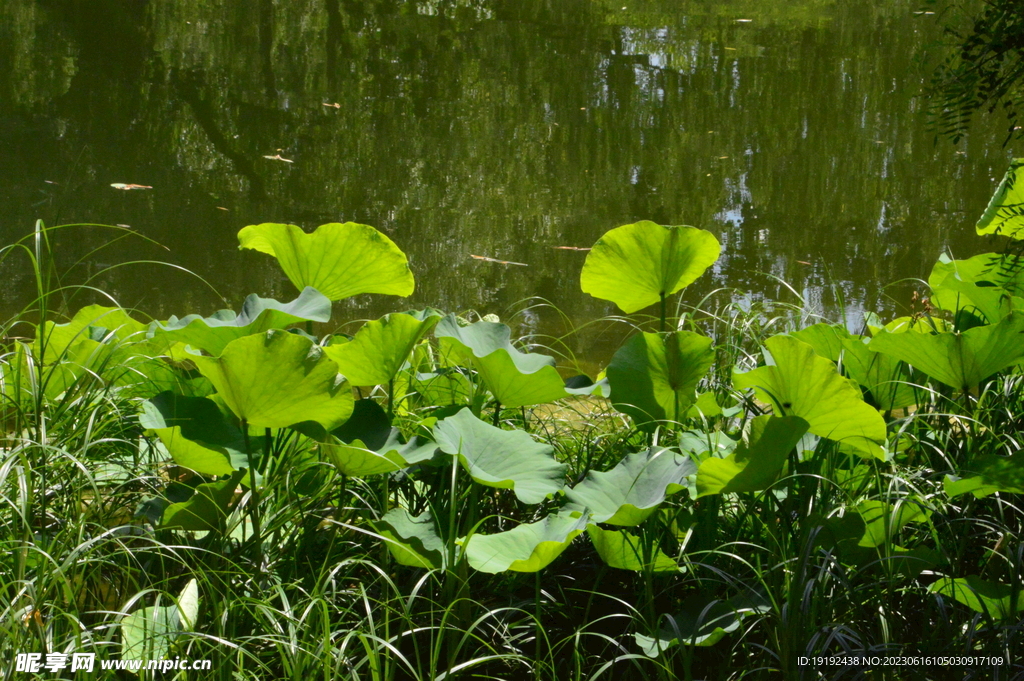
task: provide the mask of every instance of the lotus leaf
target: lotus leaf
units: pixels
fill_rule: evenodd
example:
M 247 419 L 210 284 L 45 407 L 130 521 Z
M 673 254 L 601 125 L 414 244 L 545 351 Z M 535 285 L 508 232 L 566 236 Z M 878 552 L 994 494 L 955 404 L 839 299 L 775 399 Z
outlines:
M 639 311 L 682 289 L 694 281 L 718 259 L 721 249 L 720 243 L 710 232 L 689 226 L 662 226 L 650 221 L 642 221 L 610 230 L 596 242 L 587 256 L 581 275 L 582 291 L 598 298 L 611 301 L 627 314 Z
M 667 496 L 685 489 L 685 478 L 698 470 L 689 457 L 673 450 L 661 447 L 653 447 L 645 451 L 627 454 L 616 467 L 607 472 L 590 472 L 584 481 L 565 491 L 571 503 L 568 508 L 579 511 L 586 511 L 592 515 L 592 522 L 606 523 L 621 526 L 634 526 L 639 524 L 655 511 Z
M 229 343 L 218 358 L 193 355 L 192 359 L 201 373 L 211 381 L 224 401 L 237 417 L 255 427 L 280 428 L 308 420 L 316 421 L 330 431 L 348 419 L 353 409 L 352 391 L 337 371 L 337 365 L 324 356 L 320 348 L 301 336 L 278 330 L 272 330 L 265 333 L 241 338 Z
M 656 657 L 662 652 L 676 645 L 687 645 L 703 647 L 714 645 L 726 635 L 738 629 L 743 618 L 748 615 L 767 612 L 770 608 L 761 598 L 753 598 L 742 596 L 724 601 L 701 595 L 694 595 L 684 601 L 680 613 L 675 616 L 667 616 L 656 639 L 642 634 L 634 634 L 635 640 L 647 656 Z
M 602 559 L 609 567 L 634 571 L 644 571 L 648 569 L 652 572 L 679 572 L 680 568 L 674 560 L 665 554 L 656 546 L 650 547 L 651 553 L 649 558 L 645 556 L 645 552 L 639 538 L 620 530 L 604 530 L 591 523 L 586 529 L 596 550 Z
M 192 578 L 186 584 L 174 604 L 166 606 L 153 606 L 143 608 L 125 617 L 120 623 L 121 647 L 121 660 L 141 660 L 146 661 L 167 659 L 173 639 L 182 632 L 190 631 L 195 627 L 198 617 L 200 599 L 197 580 Z M 137 675 L 139 671 L 124 667 Z
M 770 487 L 782 470 L 788 455 L 807 431 L 809 426 L 806 420 L 796 416 L 781 417 L 766 415 L 757 417 L 752 421 L 747 439 L 739 443 L 735 451 L 725 458 L 711 457 L 702 462 L 697 474 L 696 485 L 698 496 L 725 493 L 761 491 Z
M 333 301 L 365 293 L 410 296 L 414 290 L 414 280 L 405 255 L 388 237 L 371 226 L 349 222 L 323 224 L 309 235 L 296 225 L 267 223 L 244 227 L 238 234 L 241 249 L 252 249 L 276 257 L 287 277 L 299 291 L 310 285 Z
M 995 323 L 1016 311 L 1024 310 L 1024 300 L 992 280 L 1001 280 L 1012 283 L 1015 273 L 1019 278 L 1020 272 L 1006 271 L 999 267 L 997 258 L 992 258 L 993 254 L 986 254 L 991 268 L 991 272 L 985 272 L 983 261 L 954 261 L 945 255 L 940 256 L 929 277 L 929 284 L 932 289 L 931 303 L 937 307 L 954 312 L 965 310 L 985 319 L 989 323 Z M 1004 260 L 1009 269 L 1016 269 L 1011 266 L 1009 257 Z
M 872 339 L 869 349 L 908 363 L 929 376 L 957 390 L 968 390 L 976 387 L 984 380 L 997 372 L 1021 361 L 1024 357 L 1024 315 L 1015 313 L 997 324 L 973 328 L 962 333 L 918 334 L 880 333 Z
M 843 365 L 848 375 L 870 393 L 875 403 L 881 410 L 889 411 L 918 403 L 911 371 L 897 359 L 881 353 L 871 351 L 868 340 L 851 338 L 843 342 L 844 351 Z
M 381 319 L 368 322 L 357 332 L 351 341 L 337 345 L 330 345 L 325 348 L 326 355 L 338 364 L 339 370 L 354 386 L 369 386 L 388 383 L 393 380 L 407 360 L 415 346 L 437 323 L 439 316 L 431 315 L 421 319 L 409 314 L 396 313 L 387 315 Z
M 864 522 L 865 531 L 857 545 L 864 547 L 877 547 L 889 542 L 900 529 L 911 522 L 926 522 L 931 515 L 931 512 L 914 503 L 907 503 L 892 505 L 885 502 L 874 500 L 866 500 L 857 505 L 856 509 Z
M 838 364 L 846 340 L 853 338 L 845 327 L 837 325 L 818 323 L 789 334 L 812 346 L 817 354 Z
M 493 574 L 507 571 L 524 572 L 536 572 L 547 566 L 567 548 L 574 538 L 586 529 L 589 520 L 584 516 L 574 517 L 570 514 L 548 515 L 544 520 L 529 524 L 522 524 L 510 530 L 491 535 L 474 534 L 464 542 L 465 552 L 470 565 L 476 570 Z
M 713 364 L 715 356 L 710 338 L 687 331 L 679 331 L 668 334 L 644 333 L 630 338 L 615 354 L 607 368 L 607 374 L 613 397 L 613 407 L 632 417 L 637 425 L 649 430 L 664 421 L 679 422 L 696 401 L 696 388 L 699 381 Z
M 1024 452 L 1018 452 L 1010 457 L 993 454 L 981 455 L 961 473 L 966 477 L 960 478 L 947 477 L 944 482 L 944 488 L 947 495 L 951 497 L 970 492 L 980 498 L 996 492 L 1007 492 L 1017 494 L 1024 494 Z
M 245 468 L 234 472 L 227 479 L 197 485 L 191 497 L 184 501 L 168 505 L 163 511 L 158 529 L 167 529 L 197 531 L 221 531 L 230 509 L 231 503 L 238 485 L 246 474 Z
M 543 354 L 521 352 L 510 343 L 511 329 L 502 323 L 482 321 L 460 327 L 454 315 L 449 315 L 438 323 L 435 329 L 436 336 L 449 342 L 463 362 L 473 367 L 499 403 L 507 407 L 519 407 L 550 402 L 567 395 L 563 381 L 554 366 L 554 359 Z
M 488 424 L 475 417 L 467 407 L 455 414 L 438 422 L 433 430 L 438 447 L 445 453 L 457 457 L 474 481 L 487 486 L 512 490 L 519 500 L 528 504 L 540 503 L 548 496 L 563 489 L 566 466 L 557 462 L 552 455 L 553 447 L 535 442 L 527 433 L 518 430 L 506 431 Z
M 438 533 L 433 517 L 427 511 L 415 517 L 402 507 L 390 510 L 382 519 L 371 523 L 384 540 L 390 553 L 400 565 L 430 569 L 441 569 L 447 564 L 447 555 L 443 541 Z
M 978 235 L 998 234 L 1015 239 L 1024 239 L 1024 180 L 1020 172 L 1024 164 L 1024 159 L 1014 159 L 976 226 Z
M 44 322 L 42 336 L 45 340 L 45 351 L 42 356 L 45 362 L 50 363 L 58 361 L 72 345 L 83 339 L 89 338 L 98 341 L 108 334 L 120 342 L 130 338 L 143 340 L 146 325 L 131 318 L 122 309 L 105 307 L 98 305 L 90 305 L 79 310 L 69 322 L 62 324 L 51 322 Z M 101 330 L 100 334 L 93 334 L 94 330 Z
M 931 585 L 928 591 L 950 597 L 974 611 L 999 620 L 1018 620 L 1017 613 L 1024 609 L 1024 590 L 1019 588 L 1015 589 L 1012 585 L 985 580 L 978 576 L 971 575 L 964 578 L 956 578 L 944 577 Z
M 775 362 L 775 366 L 764 366 L 748 372 L 734 374 L 734 384 L 737 389 L 754 388 L 758 398 L 771 404 L 777 416 L 799 416 L 809 423 L 809 433 L 845 443 L 860 451 L 884 460 L 885 455 L 880 445 L 886 441 L 886 424 L 877 411 L 863 401 L 860 390 L 855 382 L 841 376 L 832 362 L 816 355 L 811 346 L 795 338 L 787 336 L 774 336 L 765 341 L 766 348 Z
M 227 344 L 235 339 L 273 329 L 280 329 L 302 321 L 328 322 L 331 314 L 331 302 L 323 294 L 307 286 L 295 300 L 287 304 L 252 294 L 244 301 L 241 312 L 237 314 L 231 310 L 221 310 L 206 318 L 193 314 L 180 319 L 172 316 L 167 322 L 154 322 L 149 329 L 149 337 L 165 340 L 170 343 L 185 343 L 201 349 L 214 356 L 219 355 Z

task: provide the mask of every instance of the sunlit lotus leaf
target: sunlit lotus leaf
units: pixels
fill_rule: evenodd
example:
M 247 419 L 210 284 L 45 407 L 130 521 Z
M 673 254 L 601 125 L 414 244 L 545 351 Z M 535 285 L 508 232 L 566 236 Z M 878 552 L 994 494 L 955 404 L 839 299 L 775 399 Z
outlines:
M 1024 357 L 1024 314 L 1014 314 L 997 324 L 976 327 L 960 333 L 922 334 L 880 333 L 872 339 L 869 348 L 909 364 L 933 378 L 957 390 L 968 390 L 978 386 L 986 378 L 1021 361 Z
M 844 326 L 830 324 L 818 323 L 789 334 L 811 345 L 817 354 L 833 362 L 838 362 L 843 349 L 844 341 L 853 337 Z
M 941 255 L 932 273 L 942 280 L 950 274 L 955 274 L 959 280 L 985 287 L 993 287 L 1005 290 L 1016 296 L 1024 296 L 1024 256 L 1005 253 L 983 253 L 964 260 L 952 260 L 946 254 Z M 934 285 L 934 283 L 930 277 L 929 283 Z
M 870 393 L 876 405 L 881 409 L 887 411 L 912 405 L 917 402 L 914 385 L 920 383 L 913 380 L 912 373 L 905 365 L 893 357 L 877 352 L 872 352 L 866 339 L 851 338 L 843 342 L 844 351 L 843 364 L 848 375 Z
M 447 564 L 447 555 L 444 543 L 439 534 L 434 520 L 429 511 L 416 516 L 411 515 L 406 509 L 396 508 L 389 511 L 379 520 L 371 523 L 376 531 L 384 540 L 389 551 L 398 564 L 407 566 L 431 569 L 441 569 Z
M 982 262 L 975 258 L 968 261 L 955 261 L 943 254 L 935 265 L 929 278 L 929 284 L 932 290 L 931 303 L 936 307 L 954 312 L 964 310 L 984 319 L 989 323 L 995 323 L 1014 312 L 1024 310 L 1024 298 L 994 282 L 1001 281 L 1015 286 L 1017 278 L 1024 280 L 1024 262 L 1017 264 L 1017 258 L 1000 259 L 994 254 L 984 254 Z
M 488 424 L 475 417 L 469 409 L 463 409 L 456 414 L 440 421 L 434 426 L 433 431 L 438 447 L 447 454 L 456 456 L 475 482 L 487 486 L 511 490 L 522 503 L 535 504 L 563 489 L 566 466 L 557 462 L 552 455 L 553 447 L 535 442 L 526 432 L 520 430 L 506 431 Z
M 414 292 L 414 280 L 405 255 L 387 236 L 371 226 L 348 222 L 323 224 L 310 235 L 295 225 L 266 223 L 244 227 L 238 234 L 240 248 L 256 250 L 274 256 L 291 282 L 300 290 L 311 286 L 333 301 L 365 293 L 376 293 L 409 297 Z
M 434 334 L 449 343 L 462 362 L 476 369 L 480 377 L 499 403 L 507 407 L 521 407 L 549 402 L 567 396 L 563 381 L 554 366 L 554 358 L 536 353 L 522 353 L 510 343 L 511 331 L 509 327 L 501 323 L 482 321 L 465 326 L 460 326 L 453 314 L 438 322 Z
M 940 333 L 953 330 L 953 325 L 943 318 L 930 316 L 909 316 L 899 317 L 887 323 L 883 323 L 876 313 L 868 311 L 865 315 L 865 322 L 871 335 L 874 336 L 886 331 L 894 333 L 912 332 L 921 333 Z
M 702 647 L 714 645 L 726 635 L 738 629 L 744 617 L 770 611 L 770 606 L 764 599 L 741 596 L 724 601 L 705 595 L 694 595 L 683 601 L 682 610 L 674 616 L 665 616 L 657 638 L 639 634 L 634 635 L 635 641 L 648 657 L 656 657 L 662 652 L 676 645 L 686 645 Z
M 336 364 L 323 355 L 321 348 L 302 336 L 278 330 L 272 330 L 265 333 L 244 337 L 230 342 L 218 357 L 192 356 L 192 360 L 202 374 L 210 380 L 223 400 L 237 417 L 255 427 L 280 428 L 304 421 L 316 421 L 330 431 L 348 419 L 353 409 L 353 398 L 350 386 L 338 373 Z
M 998 186 L 985 211 L 975 227 L 979 235 L 997 234 L 1016 239 L 1024 239 L 1024 175 L 1021 171 L 1024 166 L 1024 159 L 1014 159 L 1004 177 Z
M 978 576 L 971 575 L 964 578 L 956 578 L 944 577 L 929 586 L 929 591 L 950 597 L 974 611 L 996 620 L 1018 620 L 1018 613 L 1024 609 L 1024 591 L 1011 585 L 985 580 Z
M 158 529 L 194 530 L 199 531 L 219 531 L 223 529 L 237 487 L 247 472 L 244 468 L 234 472 L 227 479 L 197 485 L 191 497 L 184 501 L 168 505 L 163 511 Z
M 282 329 L 302 321 L 328 322 L 331 314 L 331 301 L 314 289 L 307 286 L 293 302 L 285 303 L 251 294 L 244 301 L 241 312 L 237 314 L 231 310 L 221 310 L 206 318 L 193 314 L 179 319 L 173 316 L 167 322 L 154 322 L 149 329 L 150 338 L 165 339 L 169 343 L 181 342 L 203 350 L 212 355 L 219 355 L 225 346 L 234 339 L 273 329 Z
M 639 524 L 655 511 L 665 498 L 684 489 L 686 477 L 696 472 L 698 468 L 689 457 L 673 450 L 661 447 L 653 447 L 645 451 L 627 454 L 612 470 L 605 472 L 590 472 L 584 480 L 571 489 L 566 489 L 566 495 L 570 502 L 569 509 L 591 513 L 593 522 L 624 526 L 634 526 Z
M 547 566 L 567 548 L 574 538 L 585 530 L 588 522 L 586 516 L 574 517 L 570 514 L 548 515 L 544 520 L 529 524 L 521 524 L 510 530 L 490 535 L 474 534 L 464 542 L 465 552 L 470 566 L 479 571 L 489 573 L 498 573 L 507 571 L 524 572 L 536 572 Z
M 416 403 L 425 406 L 468 405 L 473 388 L 472 382 L 466 374 L 456 369 L 448 368 L 443 368 L 436 372 L 400 373 L 396 384 L 396 394 L 414 393 Z
M 142 403 L 142 411 L 139 417 L 141 427 L 154 431 L 160 438 L 173 460 L 179 465 L 205 475 L 226 475 L 249 465 L 243 433 L 221 410 L 215 401 L 204 397 L 185 397 L 166 391 Z M 249 445 L 255 449 L 262 449 L 263 438 L 254 438 Z M 254 451 L 254 456 L 257 460 L 261 453 Z
M 808 430 L 808 423 L 800 417 L 792 416 L 781 417 L 765 415 L 752 420 L 746 439 L 740 442 L 734 451 L 725 458 L 710 457 L 702 462 L 697 473 L 696 487 L 699 496 L 724 493 L 752 492 L 768 489 L 782 470 L 788 455 Z
M 780 335 L 766 339 L 765 345 L 775 364 L 761 367 L 745 373 L 734 373 L 734 386 L 739 389 L 754 388 L 757 398 L 772 405 L 775 416 L 799 416 L 808 422 L 810 433 L 847 444 L 862 452 L 884 459 L 884 453 L 881 446 L 887 436 L 885 423 L 878 411 L 863 401 L 861 391 L 855 382 L 841 376 L 832 362 L 815 354 L 811 346 L 793 337 Z
M 1010 457 L 994 454 L 982 454 L 960 472 L 962 477 L 947 476 L 944 482 L 944 491 L 951 497 L 969 492 L 980 498 L 998 492 L 1005 492 L 1024 495 L 1024 452 L 1018 452 Z
M 128 339 L 142 340 L 145 336 L 146 325 L 131 318 L 121 308 L 113 308 L 96 305 L 90 305 L 79 310 L 69 322 L 60 324 L 45 321 L 41 339 L 36 341 L 38 354 L 38 345 L 45 342 L 44 360 L 48 363 L 57 361 L 72 345 L 86 338 L 99 341 L 108 336 L 120 341 Z
M 669 334 L 643 333 L 632 337 L 616 352 L 606 370 L 612 393 L 612 403 L 616 409 L 632 417 L 637 425 L 649 430 L 654 428 L 661 422 L 680 422 L 696 401 L 696 388 L 699 381 L 713 364 L 715 356 L 710 338 L 689 331 L 678 331 Z
M 164 606 L 153 606 L 142 608 L 126 616 L 120 623 L 121 660 L 159 661 L 167 658 L 175 638 L 183 632 L 192 631 L 198 620 L 200 599 L 197 579 L 191 579 L 186 584 L 176 601 Z M 123 667 L 136 674 L 139 672 L 127 666 Z
M 913 522 L 926 522 L 931 515 L 930 511 L 914 503 L 902 503 L 894 506 L 885 502 L 874 500 L 867 500 L 857 504 L 856 509 L 864 522 L 864 533 L 858 542 L 859 547 L 878 547 L 890 541 L 896 533 L 906 525 Z
M 690 407 L 685 416 L 687 419 L 708 418 L 721 415 L 724 413 L 713 392 L 705 392 L 699 394 L 695 403 Z
M 722 246 L 709 231 L 687 226 L 662 226 L 650 221 L 641 221 L 610 230 L 596 242 L 587 256 L 581 275 L 581 286 L 583 291 L 597 298 L 612 301 L 627 314 L 641 310 L 680 290 L 694 281 L 718 259 Z
M 328 357 L 336 362 L 341 373 L 355 386 L 369 386 L 388 383 L 393 380 L 409 357 L 414 347 L 436 324 L 441 317 L 437 314 L 427 314 L 419 318 L 411 314 L 394 313 L 366 323 L 349 342 L 327 346 L 324 350 Z
M 587 528 L 588 534 L 598 554 L 609 567 L 640 572 L 648 569 L 653 572 L 679 572 L 680 568 L 674 560 L 662 552 L 656 545 L 651 547 L 649 552 L 645 552 L 640 538 L 619 530 L 604 530 L 591 523 Z

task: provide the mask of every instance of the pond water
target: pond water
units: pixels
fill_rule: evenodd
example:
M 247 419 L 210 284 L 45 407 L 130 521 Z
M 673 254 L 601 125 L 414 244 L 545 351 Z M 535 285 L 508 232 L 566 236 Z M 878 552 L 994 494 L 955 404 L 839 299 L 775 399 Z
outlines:
M 609 228 L 642 219 L 704 227 L 720 237 L 724 255 L 713 271 L 685 294 L 689 303 L 722 286 L 718 300 L 804 299 L 810 312 L 824 312 L 857 327 L 863 309 L 898 311 L 915 285 L 885 286 L 908 278 L 924 278 L 944 248 L 963 258 L 986 248 L 972 228 L 1012 156 L 1001 119 L 983 119 L 957 147 L 929 131 L 922 91 L 930 75 L 942 22 L 919 11 L 919 0 L 452 0 L 164 0 L 160 2 L 2 0 L 0 8 L 0 225 L 5 244 L 30 232 L 37 218 L 49 225 L 78 222 L 129 225 L 139 237 L 90 226 L 64 230 L 54 240 L 67 283 L 89 283 L 151 316 L 214 311 L 253 292 L 288 300 L 295 294 L 271 258 L 237 250 L 237 229 L 258 222 L 291 222 L 310 228 L 331 221 L 359 221 L 383 229 L 409 256 L 418 287 L 410 300 L 363 297 L 339 305 L 339 317 L 355 318 L 426 305 L 510 316 L 530 296 L 542 296 L 579 323 L 616 312 L 613 306 L 580 293 L 578 277 L 586 252 L 555 247 L 588 247 Z M 32 276 L 23 260 L 4 265 L 0 309 L 13 313 L 31 300 Z M 559 333 L 563 323 L 552 309 L 534 309 L 513 318 L 519 332 Z M 582 355 L 604 355 L 610 342 L 589 334 L 570 343 Z M 154 259 L 175 265 L 133 264 L 105 271 L 109 264 Z M 152 189 L 118 190 L 111 183 L 146 185 Z M 72 305 L 97 299 L 81 293 Z

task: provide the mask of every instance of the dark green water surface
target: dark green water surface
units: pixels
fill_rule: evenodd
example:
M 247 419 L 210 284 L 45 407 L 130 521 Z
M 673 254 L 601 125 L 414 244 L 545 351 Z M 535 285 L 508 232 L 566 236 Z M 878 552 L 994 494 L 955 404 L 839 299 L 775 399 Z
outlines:
M 922 92 L 942 25 L 910 0 L 614 0 L 463 0 L 447 1 L 261 0 L 61 1 L 0 0 L 0 228 L 5 244 L 29 232 L 38 217 L 48 224 L 83 222 L 128 225 L 166 250 L 132 235 L 94 253 L 117 234 L 98 228 L 70 228 L 56 240 L 62 269 L 81 261 L 66 281 L 91 283 L 152 317 L 212 312 L 253 292 L 288 299 L 295 294 L 271 258 L 237 250 L 237 229 L 258 222 L 293 222 L 309 228 L 331 221 L 359 221 L 381 228 L 408 253 L 418 286 L 411 300 L 364 297 L 338 305 L 340 319 L 424 306 L 507 315 L 518 300 L 542 295 L 579 322 L 615 312 L 613 306 L 581 294 L 577 278 L 586 253 L 555 246 L 588 247 L 607 229 L 640 219 L 704 227 L 720 237 L 724 257 L 686 296 L 691 303 L 718 286 L 735 289 L 719 300 L 797 299 L 779 280 L 805 298 L 808 307 L 858 324 L 864 308 L 898 313 L 914 286 L 882 287 L 909 277 L 924 278 L 944 248 L 963 258 L 988 247 L 972 228 L 1015 150 L 1003 146 L 1001 120 L 983 120 L 958 147 L 928 131 Z M 1 309 L 12 314 L 31 301 L 32 279 L 23 259 L 4 265 Z M 556 314 L 538 309 L 512 319 L 519 332 L 559 332 Z M 167 266 L 133 265 L 102 272 L 109 265 L 131 259 L 161 260 L 192 271 L 209 284 Z M 609 342 L 592 336 L 572 342 L 582 355 L 607 355 Z M 111 183 L 150 185 L 152 190 L 118 191 Z M 526 264 L 496 264 L 472 255 Z M 72 306 L 97 300 L 82 294 Z

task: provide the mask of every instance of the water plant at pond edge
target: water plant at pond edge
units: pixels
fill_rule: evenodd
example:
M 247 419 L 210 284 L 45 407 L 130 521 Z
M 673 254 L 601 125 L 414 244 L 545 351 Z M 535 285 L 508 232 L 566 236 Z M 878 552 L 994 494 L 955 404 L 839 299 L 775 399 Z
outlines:
M 889 323 L 870 317 L 863 335 L 829 323 L 751 336 L 752 323 L 706 308 L 669 318 L 670 302 L 717 261 L 719 242 L 705 230 L 644 221 L 610 230 L 591 250 L 581 276 L 581 288 L 629 313 L 657 305 L 656 330 L 639 325 L 598 377 L 564 380 L 553 358 L 514 340 L 506 323 L 430 310 L 391 313 L 348 334 L 311 332 L 331 323 L 331 302 L 361 293 L 409 296 L 415 283 L 400 248 L 369 225 L 332 223 L 307 234 L 295 226 L 269 223 L 241 229 L 240 246 L 275 257 L 300 294 L 287 304 L 251 294 L 241 309 L 144 323 L 117 307 L 88 306 L 59 324 L 46 307 L 31 337 L 9 338 L 1 367 L 5 442 L 0 461 L 0 562 L 0 650 L 106 651 L 116 644 L 124 657 L 210 657 L 216 678 L 430 679 L 475 678 L 599 679 L 612 671 L 623 678 L 803 678 L 799 657 L 838 654 L 952 654 L 1013 657 L 1018 650 L 1024 554 L 1020 523 L 1024 334 L 1019 245 L 964 261 L 941 258 L 931 275 L 931 306 Z M 597 422 L 552 428 L 573 405 L 601 405 Z M 1014 195 L 1003 185 L 978 228 L 986 233 Z M 1017 673 L 1009 663 L 979 668 L 980 679 Z

